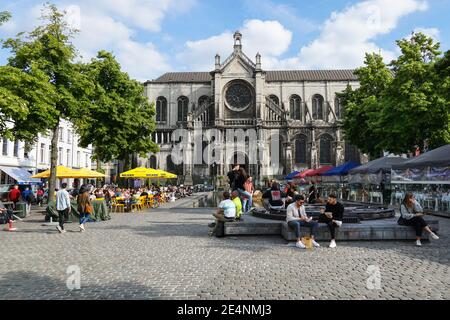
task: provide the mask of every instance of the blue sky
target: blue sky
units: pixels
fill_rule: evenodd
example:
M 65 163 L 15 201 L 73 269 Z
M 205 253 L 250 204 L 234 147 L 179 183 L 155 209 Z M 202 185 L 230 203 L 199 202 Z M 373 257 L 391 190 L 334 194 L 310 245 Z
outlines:
M 232 34 L 238 28 L 243 34 L 243 50 L 252 60 L 257 52 L 261 52 L 263 68 L 268 70 L 285 69 L 296 69 L 353 68 L 361 65 L 365 51 L 381 52 L 387 62 L 399 55 L 394 41 L 407 36 L 414 30 L 421 30 L 441 42 L 443 50 L 448 50 L 450 45 L 450 25 L 447 21 L 450 10 L 450 0 L 371 0 L 361 1 L 339 0 L 294 1 L 256 0 L 100 0 L 53 0 L 57 6 L 68 11 L 68 23 L 81 30 L 74 41 L 83 60 L 88 61 L 98 50 L 105 49 L 113 52 L 126 71 L 135 78 L 142 81 L 155 78 L 167 71 L 208 71 L 214 68 L 214 54 L 219 53 L 224 61 L 231 52 L 233 43 Z M 31 29 L 37 25 L 43 0 L 31 0 L 8 1 L 0 0 L 0 11 L 7 10 L 13 13 L 13 19 L 0 28 L 0 38 L 10 37 L 18 32 Z M 5 64 L 9 52 L 0 49 L 0 64 Z

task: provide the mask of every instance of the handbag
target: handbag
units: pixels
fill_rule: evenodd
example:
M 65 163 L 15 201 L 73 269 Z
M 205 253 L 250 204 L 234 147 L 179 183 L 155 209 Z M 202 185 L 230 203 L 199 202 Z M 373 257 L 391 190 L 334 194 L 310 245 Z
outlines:
M 86 204 L 85 213 L 90 214 L 94 213 L 93 212 L 93 206 L 89 204 Z

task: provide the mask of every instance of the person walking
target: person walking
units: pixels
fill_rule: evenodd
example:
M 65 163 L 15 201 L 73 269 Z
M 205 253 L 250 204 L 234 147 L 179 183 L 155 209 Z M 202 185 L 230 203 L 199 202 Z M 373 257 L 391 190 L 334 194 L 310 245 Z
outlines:
M 41 207 L 43 202 L 44 194 L 44 190 L 41 186 L 37 191 L 37 204 Z
M 305 249 L 306 247 L 301 240 L 300 227 L 302 226 L 309 227 L 311 231 L 310 235 L 312 239 L 312 243 L 314 247 L 321 247 L 315 240 L 316 235 L 318 227 L 318 222 L 312 221 L 312 217 L 308 217 L 304 206 L 305 198 L 301 195 L 294 195 L 293 200 L 294 202 L 290 204 L 287 208 L 286 215 L 286 220 L 289 227 L 295 231 L 297 242 L 295 246 L 298 248 Z
M 62 187 L 56 194 L 56 209 L 58 213 L 59 217 L 59 225 L 55 228 L 57 229 L 59 233 L 65 233 L 66 231 L 64 228 L 64 224 L 67 219 L 71 211 L 71 207 L 70 198 L 68 191 L 66 190 L 67 186 L 67 183 L 64 183 L 60 186 Z
M 407 192 L 405 196 L 401 205 L 400 212 L 401 215 L 397 223 L 401 225 L 411 226 L 415 228 L 416 234 L 416 245 L 421 247 L 421 239 L 423 231 L 424 230 L 429 233 L 434 240 L 438 240 L 439 238 L 430 228 L 426 222 L 423 218 L 423 210 L 419 203 L 415 199 L 413 193 Z
M 336 248 L 336 228 L 342 226 L 343 215 L 344 211 L 344 206 L 337 201 L 336 195 L 330 193 L 325 209 L 322 208 L 321 211 L 318 222 L 327 224 L 330 231 L 331 237 L 331 241 L 329 247 L 332 248 Z
M 84 192 L 79 195 L 77 199 L 77 208 L 80 215 L 80 219 L 79 221 L 80 223 L 79 228 L 81 232 L 85 231 L 85 223 L 90 220 L 90 214 L 92 214 L 93 210 L 93 209 L 89 192 L 89 190 L 85 189 L 84 188 Z

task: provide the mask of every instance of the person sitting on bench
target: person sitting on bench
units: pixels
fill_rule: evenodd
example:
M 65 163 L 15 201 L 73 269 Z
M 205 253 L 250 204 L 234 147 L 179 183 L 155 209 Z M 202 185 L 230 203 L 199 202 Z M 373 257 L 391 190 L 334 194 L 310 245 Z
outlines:
M 314 247 L 321 247 L 315 240 L 316 232 L 317 234 L 318 222 L 312 221 L 312 217 L 308 217 L 305 210 L 304 204 L 305 200 L 304 196 L 300 195 L 294 195 L 293 200 L 294 202 L 290 204 L 287 208 L 286 216 L 286 220 L 290 228 L 294 229 L 296 236 L 297 240 L 296 247 L 304 249 L 307 247 L 301 242 L 300 227 L 305 226 L 311 228 L 311 233 L 312 243 Z
M 267 190 L 266 191 L 263 195 L 262 198 L 264 199 L 268 199 L 269 205 L 269 209 L 278 209 L 276 210 L 284 209 L 284 203 L 282 199 L 286 197 L 286 194 L 280 190 L 279 184 L 277 182 L 273 182 L 271 188 Z
M 239 193 L 237 190 L 233 190 L 231 194 L 231 199 L 234 204 L 235 204 L 236 210 L 236 220 L 241 220 L 241 216 L 243 212 L 243 206 L 241 201 L 239 197 Z
M 213 215 L 216 219 L 216 222 L 209 225 L 209 226 L 215 228 L 211 231 L 211 235 L 216 233 L 216 229 L 218 228 L 220 224 L 219 222 L 231 222 L 235 220 L 236 216 L 236 206 L 234 202 L 230 199 L 230 193 L 226 190 L 223 194 L 224 200 L 219 203 L 217 210 Z
M 421 247 L 421 239 L 423 230 L 427 231 L 433 239 L 438 240 L 439 238 L 430 228 L 426 222 L 423 218 L 423 210 L 419 203 L 415 199 L 414 194 L 410 192 L 407 192 L 402 203 L 400 210 L 401 215 L 397 223 L 401 225 L 411 226 L 415 228 L 416 234 L 416 245 Z
M 330 231 L 331 237 L 331 242 L 329 248 L 336 248 L 336 242 L 335 240 L 336 236 L 335 232 L 336 227 L 341 227 L 343 218 L 344 208 L 342 204 L 337 201 L 336 195 L 330 193 L 325 209 L 322 208 L 321 211 L 318 222 L 327 224 Z

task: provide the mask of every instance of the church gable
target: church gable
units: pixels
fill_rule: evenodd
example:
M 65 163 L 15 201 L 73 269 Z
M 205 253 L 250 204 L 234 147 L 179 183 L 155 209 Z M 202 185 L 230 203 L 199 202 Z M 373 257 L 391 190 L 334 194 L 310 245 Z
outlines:
M 223 75 L 230 75 L 237 76 L 235 75 L 252 77 L 254 72 L 254 69 L 249 65 L 238 55 L 236 55 L 223 67 L 222 72 Z

